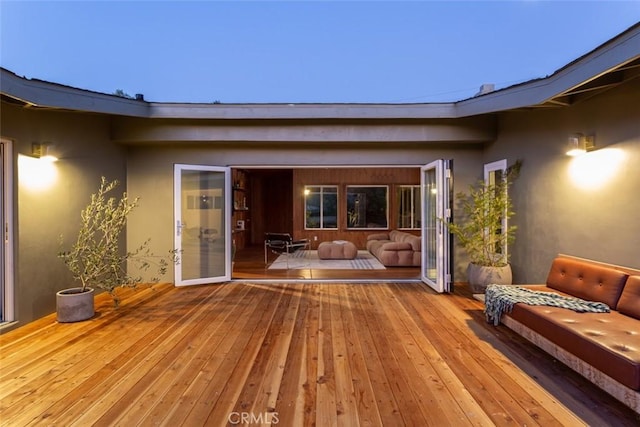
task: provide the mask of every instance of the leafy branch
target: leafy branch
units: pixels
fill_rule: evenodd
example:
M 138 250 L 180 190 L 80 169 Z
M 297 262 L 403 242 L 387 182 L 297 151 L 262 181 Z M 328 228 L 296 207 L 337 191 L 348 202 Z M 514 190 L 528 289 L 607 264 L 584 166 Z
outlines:
M 139 204 L 139 197 L 130 201 L 126 192 L 117 201 L 115 197 L 108 197 L 108 193 L 114 190 L 119 184 L 117 180 L 109 182 L 103 176 L 97 193 L 93 194 L 89 203 L 81 212 L 81 224 L 77 239 L 70 250 L 58 252 L 58 256 L 66 265 L 76 280 L 80 281 L 83 291 L 88 287 L 100 288 L 110 293 L 116 305 L 120 302 L 115 293 L 116 288 L 120 286 L 134 287 L 143 281 L 142 275 L 130 275 L 127 267 L 136 266 L 140 272 L 147 272 L 151 267 L 155 267 L 155 276 L 149 281 L 155 283 L 167 273 L 169 263 L 179 263 L 179 257 L 176 250 L 171 250 L 167 256 L 155 256 L 149 248 L 150 239 L 146 240 L 132 251 L 124 252 L 120 249 L 121 238 L 126 228 L 127 217 Z M 63 241 L 61 236 L 61 246 Z

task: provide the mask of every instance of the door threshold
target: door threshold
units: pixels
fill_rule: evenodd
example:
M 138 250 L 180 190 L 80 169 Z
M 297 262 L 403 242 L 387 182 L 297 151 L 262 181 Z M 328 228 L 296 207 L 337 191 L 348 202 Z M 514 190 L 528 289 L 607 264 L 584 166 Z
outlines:
M 360 284 L 391 283 L 423 283 L 421 279 L 408 279 L 403 279 L 232 279 L 231 282 L 238 283 L 245 283 L 249 284 L 256 283 L 276 284 L 287 283 L 325 283 L 354 284 Z

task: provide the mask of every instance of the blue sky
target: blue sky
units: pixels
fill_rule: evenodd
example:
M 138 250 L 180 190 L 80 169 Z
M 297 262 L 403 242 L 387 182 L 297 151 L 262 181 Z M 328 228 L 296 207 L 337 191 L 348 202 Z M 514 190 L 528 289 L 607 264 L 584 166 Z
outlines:
M 498 88 L 546 76 L 640 21 L 640 1 L 474 1 L 470 2 L 400 1 L 232 1 L 126 1 L 19 2 L 0 0 L 0 65 L 19 75 L 106 93 L 120 89 L 130 94 L 143 93 L 146 100 L 170 102 L 277 103 L 400 103 L 457 101 L 474 95 L 482 83 L 494 83 Z

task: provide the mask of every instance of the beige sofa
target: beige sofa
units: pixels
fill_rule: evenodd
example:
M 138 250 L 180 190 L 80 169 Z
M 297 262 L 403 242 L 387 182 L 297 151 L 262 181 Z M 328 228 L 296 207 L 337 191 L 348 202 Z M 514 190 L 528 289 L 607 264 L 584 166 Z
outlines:
M 366 249 L 380 261 L 385 266 L 421 266 L 421 237 L 409 233 L 396 230 L 386 233 L 378 233 L 367 236 Z

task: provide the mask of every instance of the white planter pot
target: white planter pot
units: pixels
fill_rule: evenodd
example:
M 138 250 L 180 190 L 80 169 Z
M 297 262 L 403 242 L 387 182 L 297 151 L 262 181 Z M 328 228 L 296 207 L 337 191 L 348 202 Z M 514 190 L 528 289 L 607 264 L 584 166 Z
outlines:
M 488 284 L 511 285 L 512 283 L 512 271 L 509 264 L 503 267 L 493 267 L 481 266 L 471 263 L 468 265 L 467 274 L 468 282 L 471 288 L 474 293 L 484 293 Z
M 56 293 L 57 321 L 63 323 L 76 322 L 86 320 L 94 316 L 94 290 L 91 288 L 86 288 L 84 292 L 79 287 L 62 290 Z

